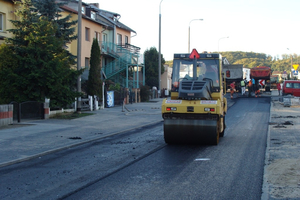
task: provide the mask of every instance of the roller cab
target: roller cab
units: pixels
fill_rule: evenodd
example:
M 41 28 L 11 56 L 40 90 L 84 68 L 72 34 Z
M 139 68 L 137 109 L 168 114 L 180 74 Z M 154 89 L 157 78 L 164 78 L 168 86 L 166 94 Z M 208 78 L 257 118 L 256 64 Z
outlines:
M 211 144 L 216 146 L 219 142 L 219 137 L 223 137 L 225 128 L 225 116 L 227 109 L 227 102 L 225 97 L 224 99 L 224 82 L 222 73 L 222 57 L 218 54 L 200 54 L 194 49 L 191 54 L 174 54 L 172 81 L 171 99 L 164 99 L 162 105 L 162 116 L 164 120 L 164 136 L 165 142 L 170 144 L 175 143 Z

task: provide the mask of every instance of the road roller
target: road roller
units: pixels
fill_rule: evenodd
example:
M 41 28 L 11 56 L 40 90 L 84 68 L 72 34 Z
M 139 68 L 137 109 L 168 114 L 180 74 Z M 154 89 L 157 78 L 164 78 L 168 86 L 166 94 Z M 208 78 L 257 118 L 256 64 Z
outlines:
M 172 77 L 171 97 L 163 100 L 162 105 L 162 116 L 164 120 L 164 139 L 167 144 L 193 144 L 216 145 L 219 143 L 219 138 L 224 136 L 225 127 L 225 117 L 227 110 L 227 100 L 224 96 L 226 91 L 225 78 L 222 72 L 222 55 L 215 53 L 199 53 L 194 48 L 191 54 L 174 54 Z

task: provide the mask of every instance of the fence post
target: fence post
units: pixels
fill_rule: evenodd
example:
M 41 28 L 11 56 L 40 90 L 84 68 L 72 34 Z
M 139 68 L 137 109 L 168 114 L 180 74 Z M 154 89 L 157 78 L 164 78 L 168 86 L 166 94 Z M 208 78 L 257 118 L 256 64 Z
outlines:
M 18 103 L 18 107 L 19 107 L 17 116 L 18 120 L 18 123 L 20 123 L 21 119 L 21 103 Z
M 9 104 L 7 105 L 0 105 L 0 126 L 5 125 L 13 124 L 13 105 Z
M 47 102 L 43 103 L 44 111 L 44 119 L 49 119 L 50 113 L 49 103 L 45 103 Z
M 94 97 L 94 104 L 95 110 L 99 110 L 98 102 L 98 98 L 95 94 Z
M 93 97 L 92 96 L 88 96 L 89 100 L 90 111 L 93 111 Z

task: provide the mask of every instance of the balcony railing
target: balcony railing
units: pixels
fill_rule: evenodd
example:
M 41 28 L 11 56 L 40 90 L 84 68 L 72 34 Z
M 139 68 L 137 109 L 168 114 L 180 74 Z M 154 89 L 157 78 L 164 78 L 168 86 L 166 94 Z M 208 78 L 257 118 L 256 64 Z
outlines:
M 125 53 L 132 54 L 136 56 L 140 53 L 140 47 L 137 47 L 133 45 L 127 43 L 125 44 L 116 44 L 109 42 L 102 42 L 101 45 L 102 49 L 102 53 L 112 55 L 114 57 L 118 55 L 118 53 Z
M 120 73 L 130 66 L 135 66 L 138 64 L 138 60 L 140 49 L 140 48 L 133 45 L 127 44 L 118 45 L 113 43 L 107 42 L 102 42 L 101 45 L 102 50 L 101 51 L 102 54 L 108 55 L 114 58 L 111 62 L 109 62 L 104 66 L 103 67 L 107 78 L 119 83 L 124 86 L 128 87 L 132 87 L 135 81 L 129 80 L 126 81 L 126 77 L 122 77 Z

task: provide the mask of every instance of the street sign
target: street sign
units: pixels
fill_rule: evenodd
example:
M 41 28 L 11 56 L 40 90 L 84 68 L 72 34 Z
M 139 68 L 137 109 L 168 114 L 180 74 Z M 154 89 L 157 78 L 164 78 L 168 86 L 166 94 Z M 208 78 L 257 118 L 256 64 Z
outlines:
M 295 70 L 296 71 L 299 65 L 300 64 L 294 64 L 292 65 Z
M 194 59 L 195 56 L 197 60 L 198 58 L 199 60 L 200 56 L 196 49 L 193 49 L 189 57 L 190 59 Z
M 260 80 L 259 83 L 262 87 L 263 86 L 265 85 L 265 80 Z
M 298 70 L 293 70 L 293 75 L 296 76 L 298 75 Z

